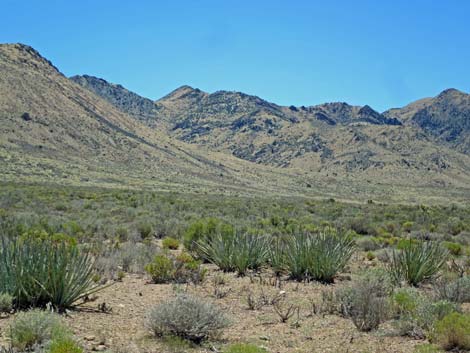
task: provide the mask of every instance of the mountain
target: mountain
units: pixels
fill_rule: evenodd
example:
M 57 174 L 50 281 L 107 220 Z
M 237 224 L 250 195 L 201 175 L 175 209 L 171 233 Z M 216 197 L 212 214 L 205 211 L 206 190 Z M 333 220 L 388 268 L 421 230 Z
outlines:
M 131 117 L 100 97 L 65 77 L 58 69 L 31 47 L 20 44 L 2 44 L 0 48 L 0 153 L 2 180 L 59 182 L 97 185 L 118 185 L 126 187 L 149 187 L 173 190 L 242 190 L 246 192 L 254 191 L 262 185 L 264 191 L 270 188 L 269 183 L 277 183 L 274 176 L 278 173 L 261 170 L 233 157 L 215 153 L 173 139 Z M 288 184 L 284 184 L 285 189 L 289 189 Z
M 408 124 L 418 126 L 425 131 L 438 138 L 450 146 L 466 154 L 470 154 L 470 95 L 455 89 L 447 89 L 434 98 L 420 100 L 400 109 L 391 109 L 383 114 L 388 117 L 400 119 Z
M 209 93 L 187 86 L 183 86 L 155 102 L 137 95 L 121 86 L 90 76 L 75 76 L 70 80 L 33 48 L 20 44 L 0 44 L 0 173 L 2 181 L 42 182 L 198 192 L 314 197 L 332 197 L 349 200 L 374 198 L 393 201 L 444 200 L 468 200 L 470 193 L 470 157 L 424 129 L 416 122 L 394 112 L 380 113 L 367 106 L 352 106 L 345 103 L 330 103 L 308 107 L 280 106 L 257 97 L 238 92 L 221 91 Z

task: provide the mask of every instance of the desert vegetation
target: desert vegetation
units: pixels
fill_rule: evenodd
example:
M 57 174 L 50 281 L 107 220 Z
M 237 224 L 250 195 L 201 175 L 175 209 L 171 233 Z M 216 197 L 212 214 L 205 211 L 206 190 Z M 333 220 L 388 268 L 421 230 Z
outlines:
M 469 349 L 470 235 L 470 208 L 460 205 L 440 206 L 342 203 L 335 200 L 238 198 L 122 190 L 3 184 L 0 190 L 0 307 L 1 344 L 10 351 L 73 352 L 104 350 L 111 352 L 202 352 L 214 349 L 223 352 L 251 352 L 330 351 L 346 344 L 351 352 L 376 351 L 393 352 L 464 351 Z M 112 333 L 116 320 L 123 320 L 128 329 L 119 336 Z

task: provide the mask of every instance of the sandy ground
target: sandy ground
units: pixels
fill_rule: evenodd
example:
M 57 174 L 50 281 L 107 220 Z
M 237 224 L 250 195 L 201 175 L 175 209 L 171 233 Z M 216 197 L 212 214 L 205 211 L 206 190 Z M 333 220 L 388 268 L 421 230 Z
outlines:
M 386 334 L 386 327 L 371 333 L 360 333 L 349 320 L 334 315 L 312 314 L 312 303 L 319 304 L 322 289 L 333 287 L 314 283 L 284 282 L 280 289 L 273 284 L 268 275 L 263 278 L 238 277 L 232 274 L 224 274 L 226 281 L 225 285 L 218 286 L 221 291 L 228 291 L 228 295 L 219 299 L 214 295 L 215 287 L 212 277 L 218 272 L 212 269 L 203 284 L 198 286 L 188 285 L 159 285 L 148 283 L 148 279 L 143 276 L 127 275 L 122 282 L 118 282 L 98 293 L 96 299 L 83 305 L 80 310 L 70 312 L 65 321 L 88 351 L 105 350 L 116 352 L 180 352 L 185 350 L 169 346 L 159 339 L 151 337 L 144 324 L 146 314 L 151 307 L 167 299 L 175 296 L 178 290 L 185 290 L 212 301 L 221 307 L 232 318 L 232 326 L 224 332 L 219 341 L 191 349 L 191 352 L 223 351 L 224 345 L 236 342 L 249 342 L 265 347 L 272 353 L 299 352 L 355 352 L 360 353 L 385 352 L 396 353 L 413 352 L 415 346 L 424 342 L 404 337 L 396 337 Z M 254 297 L 260 298 L 262 292 L 271 299 L 283 291 L 285 307 L 291 304 L 299 307 L 298 313 L 294 314 L 287 323 L 281 323 L 278 315 L 270 304 L 257 310 L 248 310 L 247 299 L 248 290 L 252 292 Z M 0 327 L 2 344 L 6 344 L 6 331 L 13 316 L 0 320 Z M 97 308 L 103 304 L 112 310 L 108 313 L 100 312 Z M 340 281 L 336 286 L 343 285 Z

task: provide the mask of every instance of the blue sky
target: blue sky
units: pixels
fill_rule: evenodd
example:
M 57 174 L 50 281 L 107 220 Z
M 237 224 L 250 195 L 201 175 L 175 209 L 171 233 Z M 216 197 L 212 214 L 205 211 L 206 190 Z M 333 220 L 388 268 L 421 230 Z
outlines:
M 90 74 L 118 83 L 146 97 L 156 99 L 185 84 L 210 92 L 218 90 L 235 90 L 257 95 L 278 104 L 310 105 L 331 101 L 343 101 L 359 105 L 368 104 L 378 110 L 404 105 L 416 99 L 437 94 L 446 88 L 452 87 L 468 92 L 470 88 L 470 0 L 425 1 L 418 0 L 374 1 L 258 1 L 232 0 L 204 1 L 122 1 L 114 0 L 48 1 L 0 0 L 2 16 L 0 27 L 0 42 L 21 42 L 33 46 L 49 59 L 66 75 Z

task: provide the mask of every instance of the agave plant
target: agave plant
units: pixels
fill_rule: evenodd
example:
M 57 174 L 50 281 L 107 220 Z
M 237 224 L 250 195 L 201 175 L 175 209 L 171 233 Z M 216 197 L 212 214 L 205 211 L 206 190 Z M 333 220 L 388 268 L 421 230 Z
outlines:
M 254 270 L 258 269 L 267 262 L 269 253 L 269 244 L 268 239 L 264 236 L 246 233 L 235 235 L 223 235 L 219 233 L 212 237 L 201 240 L 198 244 L 198 249 L 205 259 L 213 263 L 224 271 L 236 271 L 240 275 L 244 275 L 249 269 Z
M 93 283 L 93 261 L 88 252 L 81 251 L 78 246 L 48 241 L 38 241 L 24 242 L 17 239 L 10 239 L 3 237 L 1 241 L 0 256 L 0 292 L 8 293 L 14 297 L 16 306 L 23 307 L 41 307 L 50 303 L 56 310 L 61 311 L 70 307 L 80 299 L 102 288 Z
M 447 250 L 442 247 L 438 242 L 423 242 L 413 243 L 410 239 L 410 243 L 400 251 L 393 252 L 389 263 L 389 271 L 393 279 L 397 282 L 405 281 L 412 286 L 416 286 L 423 281 L 430 279 L 436 275 L 445 263 L 449 254 Z
M 343 270 L 355 250 L 354 242 L 348 234 L 338 234 L 336 230 L 332 228 L 326 228 L 322 231 L 314 234 L 307 233 L 303 233 L 292 235 L 287 242 L 285 251 L 286 255 L 286 266 L 292 278 L 298 280 L 311 279 L 328 283 L 333 281 L 337 273 Z

